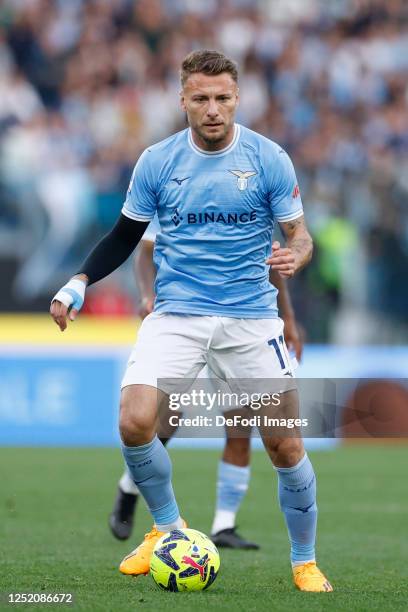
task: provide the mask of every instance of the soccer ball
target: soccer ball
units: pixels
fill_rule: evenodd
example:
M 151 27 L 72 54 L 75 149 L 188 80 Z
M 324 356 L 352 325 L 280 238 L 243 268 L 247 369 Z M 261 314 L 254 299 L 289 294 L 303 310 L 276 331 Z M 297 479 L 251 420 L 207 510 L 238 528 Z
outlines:
M 157 543 L 152 554 L 150 566 L 151 574 L 157 585 L 163 589 L 174 592 L 181 591 L 199 591 L 207 588 L 213 583 L 217 576 L 220 564 L 219 554 L 216 547 L 206 535 L 196 530 L 187 528 L 183 529 L 177 529 L 163 535 Z

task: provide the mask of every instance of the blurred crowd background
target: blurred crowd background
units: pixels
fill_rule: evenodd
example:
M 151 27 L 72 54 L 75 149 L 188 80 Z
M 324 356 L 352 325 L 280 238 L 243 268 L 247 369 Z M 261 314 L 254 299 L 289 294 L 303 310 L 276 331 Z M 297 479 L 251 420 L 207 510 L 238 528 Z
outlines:
M 47 311 L 50 298 L 74 271 L 91 245 L 111 227 L 121 208 L 134 163 L 143 148 L 186 126 L 178 104 L 180 60 L 191 50 L 201 48 L 220 49 L 239 63 L 241 100 L 238 121 L 280 143 L 290 154 L 296 166 L 307 218 L 316 246 L 313 264 L 290 284 L 296 311 L 310 342 L 356 343 L 408 343 L 408 2 L 399 0 L 1 0 L 0 5 L 0 311 Z M 95 313 L 132 313 L 137 305 L 130 264 L 94 289 L 87 309 Z

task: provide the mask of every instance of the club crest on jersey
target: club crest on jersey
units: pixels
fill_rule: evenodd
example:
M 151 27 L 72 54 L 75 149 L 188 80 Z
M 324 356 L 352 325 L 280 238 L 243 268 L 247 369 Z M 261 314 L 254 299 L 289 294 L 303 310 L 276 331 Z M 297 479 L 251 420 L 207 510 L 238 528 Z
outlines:
M 242 191 L 246 190 L 248 186 L 248 179 L 253 176 L 257 174 L 257 172 L 253 171 L 247 171 L 243 172 L 239 170 L 230 170 L 228 171 L 237 177 L 237 185 L 239 190 Z

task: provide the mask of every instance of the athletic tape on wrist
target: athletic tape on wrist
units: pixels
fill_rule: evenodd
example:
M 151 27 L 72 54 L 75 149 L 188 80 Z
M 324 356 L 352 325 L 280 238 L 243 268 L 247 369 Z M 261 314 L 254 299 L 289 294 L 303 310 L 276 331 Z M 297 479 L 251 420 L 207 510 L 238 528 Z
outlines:
M 72 279 L 59 290 L 52 300 L 52 302 L 56 300 L 62 303 L 67 307 L 72 305 L 76 309 L 80 309 L 83 303 L 85 294 L 86 287 L 86 283 L 78 279 Z

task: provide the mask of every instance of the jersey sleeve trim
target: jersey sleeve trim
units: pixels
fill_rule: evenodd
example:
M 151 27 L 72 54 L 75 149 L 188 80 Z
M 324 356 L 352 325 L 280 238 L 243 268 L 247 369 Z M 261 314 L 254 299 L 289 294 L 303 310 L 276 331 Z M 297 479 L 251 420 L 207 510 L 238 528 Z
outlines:
M 304 215 L 304 211 L 302 210 L 291 214 L 290 215 L 280 216 L 275 217 L 278 222 L 285 222 L 294 220 Z
M 124 207 L 123 207 L 121 211 L 122 214 L 128 218 L 132 219 L 133 220 L 144 222 L 148 222 L 152 220 L 153 216 L 149 217 L 134 213 L 131 212 Z

